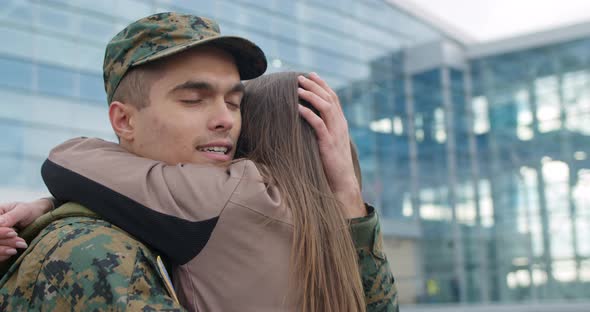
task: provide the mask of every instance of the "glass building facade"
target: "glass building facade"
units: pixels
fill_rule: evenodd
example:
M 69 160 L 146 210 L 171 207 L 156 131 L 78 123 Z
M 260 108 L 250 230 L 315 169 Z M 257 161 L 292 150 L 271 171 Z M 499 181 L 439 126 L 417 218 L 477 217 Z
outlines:
M 318 72 L 338 93 L 360 153 L 365 201 L 372 203 L 381 214 L 386 249 L 400 289 L 401 302 L 425 303 L 468 302 L 508 302 L 587 298 L 590 291 L 590 57 L 590 35 L 490 53 L 472 53 L 471 47 L 429 22 L 387 1 L 370 0 L 306 1 L 266 0 L 214 0 L 210 1 L 154 0 L 61 0 L 31 1 L 7 0 L 0 12 L 0 129 L 4 136 L 0 143 L 0 194 L 2 200 L 23 200 L 46 193 L 38 171 L 52 146 L 75 136 L 93 136 L 115 140 L 108 121 L 106 99 L 102 79 L 102 60 L 106 43 L 119 30 L 133 20 L 161 11 L 180 11 L 214 18 L 220 22 L 222 33 L 245 36 L 262 46 L 269 60 L 268 72 L 289 70 Z

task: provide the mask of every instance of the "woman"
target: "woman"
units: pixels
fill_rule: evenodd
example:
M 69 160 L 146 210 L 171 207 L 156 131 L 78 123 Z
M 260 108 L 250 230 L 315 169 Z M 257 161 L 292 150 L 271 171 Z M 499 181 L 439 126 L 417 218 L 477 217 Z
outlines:
M 324 174 L 315 132 L 311 126 L 299 117 L 298 108 L 297 81 L 298 73 L 287 72 L 266 75 L 247 83 L 242 109 L 243 127 L 239 141 L 236 158 L 245 158 L 253 161 L 268 181 L 278 187 L 286 206 L 290 207 L 294 222 L 294 229 L 291 253 L 291 265 L 297 276 L 295 284 L 303 289 L 301 302 L 304 311 L 344 311 L 348 309 L 355 311 L 362 310 L 363 301 L 355 253 L 341 205 L 334 197 Z M 309 108 L 313 108 L 307 101 L 301 101 Z
M 315 130 L 300 117 L 300 113 L 312 123 L 317 116 L 299 105 L 297 73 L 278 73 L 260 77 L 248 83 L 241 107 L 244 122 L 237 149 L 239 159 L 229 164 L 227 168 L 187 164 L 172 166 L 131 155 L 118 145 L 94 139 L 75 139 L 63 144 L 51 153 L 49 163 L 54 162 L 58 166 L 44 165 L 43 174 L 49 190 L 59 198 L 80 202 L 157 248 L 178 264 L 174 272 L 174 279 L 183 305 L 190 310 L 242 310 L 263 311 L 292 310 L 315 311 L 365 311 L 365 305 L 355 251 L 341 205 L 332 192 L 324 173 Z M 167 253 L 165 247 L 173 239 L 188 239 L 187 244 L 198 241 L 201 246 L 197 256 L 185 261 L 175 261 L 187 256 Z M 82 168 L 106 166 L 122 175 L 105 175 L 102 170 L 86 171 Z M 214 227 L 214 232 L 204 240 L 199 238 L 205 228 Z M 153 192 L 157 188 L 164 188 L 166 192 Z M 101 198 L 92 203 L 87 198 Z

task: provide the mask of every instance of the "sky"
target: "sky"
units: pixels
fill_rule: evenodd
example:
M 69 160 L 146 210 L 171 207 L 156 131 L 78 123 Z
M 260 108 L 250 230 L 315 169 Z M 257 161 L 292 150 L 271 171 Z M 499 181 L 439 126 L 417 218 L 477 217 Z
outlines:
M 454 26 L 478 41 L 489 41 L 557 27 L 579 22 L 590 21 L 590 0 L 407 0 L 426 10 L 431 14 Z

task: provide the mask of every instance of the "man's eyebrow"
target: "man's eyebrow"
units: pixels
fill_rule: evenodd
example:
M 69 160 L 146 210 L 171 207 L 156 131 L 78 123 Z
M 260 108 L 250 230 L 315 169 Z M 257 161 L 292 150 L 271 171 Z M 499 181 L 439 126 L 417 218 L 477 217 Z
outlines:
M 171 93 L 180 90 L 188 90 L 192 89 L 197 90 L 207 90 L 207 91 L 215 89 L 213 85 L 207 82 L 201 81 L 187 81 L 183 83 L 176 86 L 168 92 Z
M 240 82 L 238 83 L 237 83 L 232 87 L 228 93 L 235 93 L 239 92 L 240 93 L 244 93 L 245 89 L 244 83 Z
M 192 90 L 190 89 L 198 90 L 211 91 L 217 89 L 212 84 L 204 81 L 187 81 L 172 88 L 169 93 L 171 93 L 180 90 Z M 238 92 L 242 93 L 245 91 L 245 87 L 243 83 L 239 82 L 234 85 L 229 91 L 228 93 L 233 93 Z

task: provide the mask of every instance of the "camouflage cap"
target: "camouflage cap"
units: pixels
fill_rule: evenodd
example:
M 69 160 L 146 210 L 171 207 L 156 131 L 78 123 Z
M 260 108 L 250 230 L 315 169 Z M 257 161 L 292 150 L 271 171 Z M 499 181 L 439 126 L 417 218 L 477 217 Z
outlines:
M 115 36 L 107 45 L 103 67 L 103 75 L 108 102 L 112 102 L 112 97 L 122 78 L 131 67 L 143 64 L 172 55 L 193 47 L 205 44 L 215 46 L 228 52 L 234 57 L 242 81 L 255 78 L 263 74 L 267 66 L 266 58 L 262 50 L 254 43 L 244 38 L 232 36 L 221 36 L 219 25 L 213 20 L 197 16 L 170 12 L 165 12 L 152 15 L 141 19 L 129 25 Z

